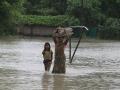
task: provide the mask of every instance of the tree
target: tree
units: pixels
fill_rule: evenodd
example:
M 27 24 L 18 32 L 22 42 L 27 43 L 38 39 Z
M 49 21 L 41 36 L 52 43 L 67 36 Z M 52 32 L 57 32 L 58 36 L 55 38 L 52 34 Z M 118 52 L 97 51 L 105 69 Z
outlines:
M 106 0 L 108 1 L 104 0 L 101 0 L 101 4 L 100 9 L 101 7 L 101 12 L 103 13 L 108 17 L 120 18 L 120 12 L 119 14 L 120 10 L 120 0 Z
M 61 14 L 65 14 L 67 7 L 67 0 L 51 0 L 51 6 L 59 13 L 57 14 L 63 15 Z
M 22 10 L 22 5 L 24 1 L 25 0 L 4 0 L 0 1 L 0 21 L 1 19 L 0 26 L 0 34 L 12 34 L 14 31 L 14 27 L 17 19 L 20 14 L 21 14 Z
M 67 6 L 67 0 L 27 0 L 27 1 L 24 6 L 26 11 L 26 14 L 41 15 L 60 15 L 65 13 Z
M 101 4 L 99 0 L 68 0 L 68 4 L 67 13 L 72 15 L 79 19 L 81 23 L 81 25 L 85 25 L 89 27 L 91 27 L 96 26 L 99 22 L 100 19 L 98 18 L 98 14 L 100 18 L 100 16 L 101 16 L 99 12 L 100 10 L 99 5 L 100 7 L 100 3 Z

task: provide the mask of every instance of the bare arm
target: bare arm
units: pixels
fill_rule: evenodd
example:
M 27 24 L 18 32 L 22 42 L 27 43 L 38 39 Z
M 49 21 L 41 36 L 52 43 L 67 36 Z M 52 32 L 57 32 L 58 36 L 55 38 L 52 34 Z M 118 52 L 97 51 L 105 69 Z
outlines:
M 51 52 L 51 60 L 53 60 L 53 52 Z
M 54 43 L 57 43 L 57 41 L 55 36 L 53 36 L 53 39 Z
M 66 37 L 64 43 L 66 46 L 69 40 L 68 37 Z
M 56 42 L 57 44 L 57 37 L 56 37 L 58 34 L 56 30 L 53 32 L 53 36 L 52 36 L 55 44 Z

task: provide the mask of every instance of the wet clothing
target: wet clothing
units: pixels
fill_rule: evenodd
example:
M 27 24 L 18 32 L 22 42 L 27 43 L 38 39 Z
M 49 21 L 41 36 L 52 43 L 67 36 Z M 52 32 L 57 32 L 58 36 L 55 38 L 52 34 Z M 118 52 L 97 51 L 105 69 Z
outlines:
M 65 45 L 65 43 L 61 43 L 63 42 L 59 43 L 55 43 L 55 56 L 54 65 L 52 73 L 65 73 L 66 72 L 66 68 L 65 64 L 66 60 L 64 52 L 65 47 L 64 49 Z
M 64 52 L 65 46 L 66 46 L 68 42 L 68 38 L 67 34 L 65 30 L 65 28 L 58 28 L 57 27 L 56 32 L 53 33 L 53 38 L 55 45 L 55 57 L 53 69 L 52 73 L 65 73 L 66 72 L 66 68 L 65 64 L 66 60 Z
M 49 71 L 51 66 L 52 60 L 44 60 L 43 63 L 44 63 L 45 71 Z
M 66 71 L 65 60 L 66 62 L 65 57 L 66 56 L 61 56 L 57 55 L 59 56 L 55 56 L 54 67 L 52 73 L 65 73 Z
M 52 58 L 52 54 L 53 54 L 52 50 L 48 51 L 43 51 L 42 53 L 45 61 L 46 60 L 51 60 Z
M 49 59 L 43 61 L 44 64 L 52 62 L 52 60 L 47 60 Z
M 51 66 L 52 61 L 52 57 L 53 53 L 51 49 L 50 51 L 44 51 L 42 52 L 44 60 L 43 61 L 45 67 L 45 71 L 49 71 Z

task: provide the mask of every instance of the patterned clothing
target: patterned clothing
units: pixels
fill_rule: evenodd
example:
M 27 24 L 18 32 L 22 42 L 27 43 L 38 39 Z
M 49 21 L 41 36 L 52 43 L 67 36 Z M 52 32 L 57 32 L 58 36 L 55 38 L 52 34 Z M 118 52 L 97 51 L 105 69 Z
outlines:
M 43 62 L 45 67 L 45 71 L 49 71 L 51 66 L 52 61 L 52 57 L 53 53 L 51 49 L 50 51 L 44 51 L 42 52 L 44 60 Z
M 52 54 L 53 54 L 52 50 L 48 51 L 43 51 L 42 53 L 45 61 L 46 60 L 48 59 L 49 60 L 53 59 L 52 58 Z

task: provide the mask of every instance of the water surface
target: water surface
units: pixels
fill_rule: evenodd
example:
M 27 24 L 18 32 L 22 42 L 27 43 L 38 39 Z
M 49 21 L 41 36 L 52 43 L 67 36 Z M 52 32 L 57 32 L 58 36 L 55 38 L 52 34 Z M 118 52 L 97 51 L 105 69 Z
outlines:
M 60 74 L 62 75 L 55 74 L 55 75 L 51 73 L 53 65 L 51 68 L 50 72 L 48 73 L 44 71 L 43 60 L 41 52 L 42 52 L 44 43 L 48 41 L 50 42 L 53 50 L 54 52 L 54 44 L 51 38 L 29 38 L 21 37 L 23 38 L 18 37 L 12 38 L 14 37 L 11 38 L 0 38 L 0 90 L 120 90 L 120 42 L 118 41 L 112 41 L 94 40 L 82 41 L 74 58 L 72 65 L 69 64 L 68 58 L 69 54 L 68 55 L 69 50 L 67 45 L 66 47 L 66 51 L 65 51 L 67 58 L 66 67 L 67 71 L 66 74 Z M 77 42 L 78 41 L 74 40 L 72 42 L 72 49 L 73 51 L 75 47 Z

